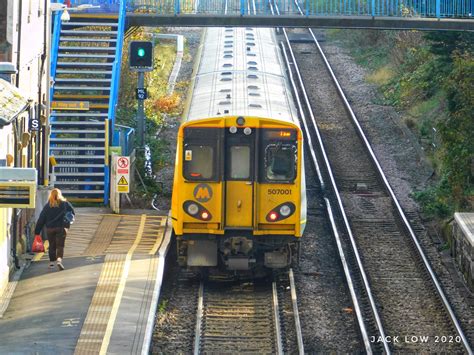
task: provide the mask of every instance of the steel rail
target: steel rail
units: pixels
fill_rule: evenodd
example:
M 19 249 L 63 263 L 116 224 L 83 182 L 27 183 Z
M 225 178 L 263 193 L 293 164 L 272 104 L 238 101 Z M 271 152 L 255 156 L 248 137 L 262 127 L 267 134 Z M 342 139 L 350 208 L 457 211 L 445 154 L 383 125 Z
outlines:
M 435 287 L 442 301 L 445 308 L 449 314 L 451 320 L 463 342 L 464 347 L 470 355 L 472 355 L 473 351 L 464 333 L 434 272 L 410 224 L 407 219 L 399 202 L 379 163 L 361 126 L 346 97 L 328 61 L 312 30 L 308 29 L 316 45 L 337 88 L 339 94 L 344 103 L 345 107 L 358 131 L 359 135 L 363 141 L 365 146 L 369 153 L 371 159 L 374 164 L 379 175 L 382 179 L 385 187 L 389 193 L 395 206 L 400 218 L 401 218 L 419 254 L 423 261 L 423 264 L 428 272 Z
M 363 316 L 359 306 L 359 302 L 353 286 L 353 281 L 347 266 L 347 273 L 345 267 L 344 267 L 346 259 L 341 246 L 339 250 L 339 245 L 340 241 L 337 227 L 333 226 L 334 235 L 336 239 L 336 243 L 338 244 L 338 250 L 345 273 L 345 276 L 349 286 L 352 301 L 356 312 L 356 316 L 359 326 L 365 349 L 368 354 L 372 354 L 372 350 L 369 339 Z M 293 88 L 300 113 L 301 119 L 303 123 L 307 142 L 311 153 L 312 161 L 316 168 L 319 181 L 323 190 L 325 190 L 325 184 L 319 166 L 313 146 L 310 133 L 299 96 L 297 94 L 298 90 L 294 81 L 292 70 L 289 70 L 289 78 Z M 290 66 L 289 60 L 287 56 L 284 44 L 282 42 L 283 52 L 282 50 L 288 69 Z M 318 143 L 323 144 L 320 140 Z M 331 217 L 332 215 L 332 208 L 331 210 Z M 311 115 L 311 110 L 309 110 Z M 322 151 L 323 147 L 321 147 Z
M 351 296 L 357 317 L 357 318 L 362 335 L 365 348 L 367 354 L 372 354 L 371 344 L 367 332 L 358 300 L 350 272 L 349 266 L 345 256 L 342 244 L 332 210 L 331 204 L 328 198 L 324 197 L 325 202 L 327 211 L 339 253 L 348 285 Z
M 279 310 L 278 294 L 276 284 L 276 282 L 272 282 L 273 305 L 273 314 L 275 322 L 276 352 L 277 354 L 282 355 L 284 354 L 283 349 L 281 333 L 281 328 Z
M 373 298 L 371 288 L 356 245 L 348 219 L 343 206 L 327 155 L 326 154 L 320 133 L 316 123 L 308 97 L 293 52 L 291 48 L 289 39 L 285 28 L 283 32 L 288 45 L 289 49 L 298 78 L 299 82 L 313 125 L 325 164 L 329 174 L 330 179 L 338 204 L 339 209 L 343 217 L 346 230 L 348 234 L 356 259 L 357 263 L 369 300 L 370 306 L 378 328 L 386 354 L 390 355 L 390 350 L 388 346 L 380 317 Z M 306 132 L 308 143 L 310 147 L 313 162 L 317 168 L 317 173 L 320 180 L 321 186 L 324 192 L 326 184 L 320 172 L 316 157 L 313 149 L 308 127 L 303 112 L 299 96 L 296 93 L 298 92 L 290 69 L 290 80 L 293 86 L 295 92 L 295 96 L 303 118 L 302 119 Z M 355 300 L 351 291 L 351 297 L 353 301 L 359 326 L 363 340 L 367 353 L 372 352 L 364 320 L 359 308 L 354 305 L 359 303 L 354 291 Z M 289 63 L 285 51 L 283 50 L 285 58 Z M 338 236 L 337 230 L 334 230 L 336 235 Z
M 290 268 L 289 272 L 290 286 L 292 304 L 294 317 L 295 319 L 295 325 L 297 338 L 298 350 L 300 355 L 304 355 L 304 346 L 302 336 L 301 326 L 298 309 L 296 292 L 296 288 L 295 286 L 293 270 Z
M 312 112 L 313 111 L 306 92 L 303 81 L 296 62 L 293 52 L 290 46 L 290 50 L 298 78 L 313 125 L 314 131 L 317 137 L 323 158 L 330 180 L 333 191 L 336 198 L 338 207 L 343 219 L 344 223 L 357 263 L 367 294 L 372 311 L 374 317 L 380 334 L 385 351 L 388 355 L 391 353 L 389 349 L 381 319 L 378 312 L 372 293 L 369 281 L 362 262 L 348 218 L 343 205 L 342 201 L 332 170 L 330 163 L 325 150 L 321 135 L 314 116 Z M 285 31 L 283 31 L 288 42 L 289 40 Z
M 329 176 L 334 193 L 336 197 L 339 209 L 343 218 L 344 222 L 351 244 L 363 281 L 375 320 L 382 339 L 383 346 L 387 355 L 391 353 L 388 345 L 387 340 L 381 319 L 374 300 L 368 278 L 364 268 L 362 262 L 354 236 L 351 229 L 347 215 L 343 206 L 342 200 L 334 177 L 330 163 L 325 150 L 321 135 L 320 134 L 306 90 L 293 52 L 290 45 L 289 48 L 298 78 L 308 109 L 323 157 Z M 304 14 L 297 0 L 294 0 L 295 4 L 302 15 Z M 284 34 L 288 44 L 290 43 L 285 28 L 284 30 Z M 316 42 L 316 39 L 311 29 L 308 29 Z M 340 88 L 334 75 L 333 79 L 336 81 L 339 88 Z M 326 64 L 330 64 L 325 60 Z
M 194 349 L 193 354 L 195 355 L 199 355 L 200 353 L 201 333 L 201 329 L 203 314 L 203 303 L 204 283 L 201 281 L 198 293 L 198 303 L 196 321 L 195 334 L 194 345 Z

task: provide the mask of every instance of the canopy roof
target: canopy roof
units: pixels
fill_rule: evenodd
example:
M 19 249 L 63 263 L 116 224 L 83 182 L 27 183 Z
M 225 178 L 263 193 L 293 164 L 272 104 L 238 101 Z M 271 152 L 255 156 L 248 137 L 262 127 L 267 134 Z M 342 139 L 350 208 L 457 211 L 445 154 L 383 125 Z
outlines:
M 20 114 L 26 110 L 29 106 L 29 99 L 18 89 L 14 86 L 2 79 L 0 79 L 0 128 L 9 124 Z

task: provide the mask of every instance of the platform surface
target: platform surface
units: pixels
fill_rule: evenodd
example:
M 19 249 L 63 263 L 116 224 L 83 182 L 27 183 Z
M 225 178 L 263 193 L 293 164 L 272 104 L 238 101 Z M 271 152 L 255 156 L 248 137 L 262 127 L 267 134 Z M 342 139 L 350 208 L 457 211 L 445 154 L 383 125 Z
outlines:
M 66 239 L 64 262 L 65 270 L 49 269 L 47 253 L 35 255 L 32 261 L 24 270 L 0 322 L 0 354 L 79 354 L 106 353 L 111 354 L 140 353 L 143 348 L 146 330 L 149 324 L 153 295 L 155 288 L 158 266 L 161 261 L 159 251 L 168 243 L 171 228 L 167 217 L 147 213 L 120 215 L 113 215 L 102 209 L 77 208 L 76 221 L 72 226 Z

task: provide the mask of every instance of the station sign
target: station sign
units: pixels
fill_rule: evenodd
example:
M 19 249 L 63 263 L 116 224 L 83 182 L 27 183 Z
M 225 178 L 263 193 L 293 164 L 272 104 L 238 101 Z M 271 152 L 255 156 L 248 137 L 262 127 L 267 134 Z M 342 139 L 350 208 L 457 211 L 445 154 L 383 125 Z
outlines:
M 89 110 L 90 104 L 89 106 L 89 101 L 52 101 L 51 106 L 52 109 L 57 110 Z
M 33 132 L 34 131 L 39 131 L 40 127 L 40 121 L 36 116 L 35 118 L 34 116 L 30 118 L 29 123 L 29 131 Z
M 116 177 L 115 181 L 116 185 L 116 191 L 119 193 L 129 193 L 130 183 L 130 156 L 116 156 L 115 159 L 115 163 Z

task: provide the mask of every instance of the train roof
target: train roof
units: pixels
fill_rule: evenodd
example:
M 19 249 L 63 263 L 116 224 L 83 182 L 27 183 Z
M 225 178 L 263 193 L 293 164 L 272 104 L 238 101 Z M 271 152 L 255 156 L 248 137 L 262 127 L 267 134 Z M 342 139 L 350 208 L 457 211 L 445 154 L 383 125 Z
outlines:
M 207 28 L 200 54 L 200 61 L 194 76 L 191 98 L 185 120 L 188 121 L 221 116 L 247 116 L 271 118 L 291 122 L 298 125 L 298 121 L 290 90 L 285 75 L 285 70 L 279 52 L 279 48 L 272 29 L 264 28 Z

